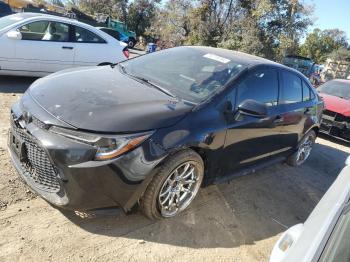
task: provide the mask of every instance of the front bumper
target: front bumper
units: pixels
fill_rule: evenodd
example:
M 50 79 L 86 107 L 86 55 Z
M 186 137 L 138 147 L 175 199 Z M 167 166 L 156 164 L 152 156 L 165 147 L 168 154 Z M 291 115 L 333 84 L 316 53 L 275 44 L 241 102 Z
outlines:
M 320 128 L 320 131 L 329 135 L 332 136 L 344 139 L 350 141 L 350 123 L 346 121 L 338 121 L 337 116 L 334 112 L 333 116 L 329 114 L 325 114 L 322 116 L 322 120 Z
M 96 149 L 90 145 L 75 141 L 53 133 L 44 128 L 45 122 L 41 126 L 36 120 L 26 124 L 24 128 L 18 122 L 21 117 L 17 106 L 17 110 L 13 110 L 13 120 L 11 126 L 8 146 L 12 161 L 18 172 L 28 186 L 46 200 L 56 206 L 73 210 L 84 210 L 112 206 L 121 206 L 126 212 L 134 205 L 142 195 L 153 175 L 152 172 L 156 166 L 164 157 L 155 156 L 154 152 L 159 152 L 154 143 L 149 139 L 136 149 L 113 160 L 107 161 L 92 161 Z M 19 156 L 12 143 L 13 135 L 21 138 L 25 157 Z

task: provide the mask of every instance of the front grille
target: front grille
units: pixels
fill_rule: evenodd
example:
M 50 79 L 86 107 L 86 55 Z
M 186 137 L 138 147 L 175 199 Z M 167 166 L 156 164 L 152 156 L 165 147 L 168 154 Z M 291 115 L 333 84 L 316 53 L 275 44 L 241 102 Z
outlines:
M 43 148 L 38 145 L 32 137 L 32 136 L 26 133 L 24 129 L 16 125 L 14 121 L 12 121 L 12 129 L 15 135 L 21 139 L 24 143 L 24 160 L 21 160 L 23 174 L 33 182 L 34 182 L 35 186 L 42 190 L 53 193 L 60 191 L 60 185 L 57 176 L 57 170 L 52 164 Z
M 340 122 L 346 122 L 347 121 L 347 117 L 343 115 L 338 113 L 335 118 L 335 121 Z
M 325 115 L 332 116 L 330 117 L 335 117 L 336 116 L 336 112 L 335 112 L 328 110 L 324 110 L 323 113 Z

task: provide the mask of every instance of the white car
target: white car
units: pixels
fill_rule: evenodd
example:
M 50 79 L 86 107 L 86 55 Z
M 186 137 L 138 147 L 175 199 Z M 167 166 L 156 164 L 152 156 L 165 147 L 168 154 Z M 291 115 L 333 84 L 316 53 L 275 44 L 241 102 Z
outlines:
M 347 166 L 342 171 L 307 219 L 304 224 L 295 225 L 284 232 L 273 248 L 270 258 L 270 262 L 311 262 L 315 261 L 334 262 L 350 262 L 350 167 L 350 156 L 346 162 Z
M 100 30 L 89 25 L 71 19 L 50 15 L 34 13 L 20 13 L 0 18 L 0 75 L 10 75 L 33 76 L 41 77 L 57 71 L 73 67 L 82 66 L 94 66 L 104 64 L 116 63 L 127 59 L 129 54 L 126 44 L 117 40 Z

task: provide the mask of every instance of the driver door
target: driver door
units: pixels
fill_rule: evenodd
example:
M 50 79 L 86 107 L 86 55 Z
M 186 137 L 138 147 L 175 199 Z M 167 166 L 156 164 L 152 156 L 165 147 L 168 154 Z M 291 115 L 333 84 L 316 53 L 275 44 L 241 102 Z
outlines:
M 278 74 L 278 70 L 274 68 L 264 67 L 250 71 L 235 85 L 229 98 L 234 106 L 234 110 L 235 118 L 228 121 L 227 128 L 227 133 L 224 148 L 224 158 L 223 165 L 227 173 L 233 173 L 242 168 L 265 161 L 267 159 L 278 155 L 285 151 L 282 147 L 282 143 L 278 142 L 282 139 L 281 132 L 282 122 L 280 116 L 281 107 L 278 104 L 279 87 Z M 237 113 L 237 107 L 248 98 L 267 105 L 268 113 L 266 117 L 259 117 Z
M 22 35 L 22 40 L 15 40 L 16 57 L 16 61 L 13 65 L 12 69 L 18 71 L 35 72 L 45 74 L 43 75 L 65 69 L 73 66 L 75 52 L 74 47 L 74 43 L 70 42 L 70 25 L 54 21 L 43 20 L 41 21 L 37 21 L 26 24 L 17 29 Z

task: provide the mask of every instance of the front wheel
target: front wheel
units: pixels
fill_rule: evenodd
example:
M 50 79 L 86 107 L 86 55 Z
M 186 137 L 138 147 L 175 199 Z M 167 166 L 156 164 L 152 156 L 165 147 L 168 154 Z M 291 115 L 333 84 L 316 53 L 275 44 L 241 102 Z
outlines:
M 292 166 L 299 166 L 303 164 L 309 157 L 316 139 L 316 135 L 315 131 L 311 130 L 304 137 L 300 142 L 297 151 L 287 159 L 287 163 Z
M 165 163 L 161 166 L 159 170 L 154 176 L 141 200 L 141 210 L 149 219 L 156 219 L 174 217 L 189 206 L 197 194 L 203 179 L 204 171 L 204 165 L 200 156 L 195 152 L 191 150 L 187 150 L 178 152 L 168 158 Z

